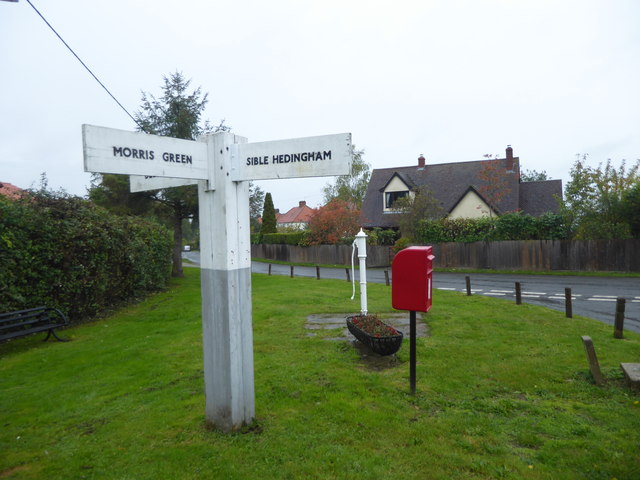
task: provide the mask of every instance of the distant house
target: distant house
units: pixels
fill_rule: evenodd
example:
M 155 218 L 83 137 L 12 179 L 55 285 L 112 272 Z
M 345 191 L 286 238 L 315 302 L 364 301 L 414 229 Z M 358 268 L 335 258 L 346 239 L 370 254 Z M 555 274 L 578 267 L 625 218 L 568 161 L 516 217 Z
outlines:
M 291 208 L 290 210 L 283 214 L 277 213 L 276 216 L 277 227 L 296 229 L 302 230 L 306 228 L 311 217 L 313 216 L 314 210 L 306 205 L 306 201 L 300 201 L 298 207 Z
M 427 165 L 424 156 L 419 156 L 417 165 L 413 166 L 377 169 L 373 169 L 362 207 L 361 222 L 364 228 L 397 228 L 399 213 L 394 207 L 394 201 L 413 194 L 414 189 L 426 187 L 440 204 L 448 218 L 474 218 L 516 211 L 537 216 L 547 212 L 557 212 L 558 206 L 555 196 L 562 196 L 562 180 L 551 180 L 532 182 L 521 182 L 520 175 L 519 157 L 514 157 L 512 148 L 508 145 L 505 158 L 489 159 L 474 161 Z M 491 181 L 486 180 L 488 171 L 493 180 L 493 184 L 501 186 L 501 198 L 497 201 L 491 201 L 490 187 Z
M 8 198 L 13 200 L 21 198 L 26 192 L 22 189 L 11 184 L 6 182 L 0 182 L 0 195 Z

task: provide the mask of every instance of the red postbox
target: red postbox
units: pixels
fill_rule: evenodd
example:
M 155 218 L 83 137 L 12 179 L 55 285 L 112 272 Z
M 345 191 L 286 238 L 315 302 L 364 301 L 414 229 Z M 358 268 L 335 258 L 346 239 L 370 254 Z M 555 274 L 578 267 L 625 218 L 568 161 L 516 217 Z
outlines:
M 425 312 L 429 311 L 432 305 L 432 289 L 433 261 L 432 246 L 417 246 L 406 248 L 397 253 L 392 263 L 392 305 L 394 309 L 403 310 Z

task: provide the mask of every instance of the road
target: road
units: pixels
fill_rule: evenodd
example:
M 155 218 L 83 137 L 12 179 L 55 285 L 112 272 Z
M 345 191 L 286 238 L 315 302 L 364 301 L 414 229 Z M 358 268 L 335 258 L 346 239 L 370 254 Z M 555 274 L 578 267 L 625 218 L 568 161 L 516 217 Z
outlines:
M 466 276 L 470 276 L 472 295 L 486 295 L 515 302 L 515 282 L 521 282 L 522 302 L 546 307 L 561 311 L 565 311 L 565 288 L 571 288 L 573 314 L 593 318 L 613 326 L 615 316 L 616 300 L 620 296 L 626 299 L 624 329 L 640 333 L 640 278 L 540 275 L 486 274 L 472 274 L 436 272 L 434 276 L 434 288 L 452 291 L 466 292 Z M 320 278 L 326 278 L 346 280 L 347 276 L 344 268 L 320 268 Z M 386 283 L 385 269 L 373 268 L 367 270 L 367 281 L 374 283 Z M 295 266 L 293 276 L 316 277 L 317 271 L 315 267 L 305 267 Z M 291 275 L 291 269 L 289 265 L 271 264 L 272 275 Z M 257 273 L 268 273 L 269 264 L 260 262 L 252 262 L 252 272 Z M 184 252 L 183 257 L 199 265 L 199 252 Z M 391 268 L 386 270 L 392 282 Z M 357 269 L 354 277 L 359 281 Z

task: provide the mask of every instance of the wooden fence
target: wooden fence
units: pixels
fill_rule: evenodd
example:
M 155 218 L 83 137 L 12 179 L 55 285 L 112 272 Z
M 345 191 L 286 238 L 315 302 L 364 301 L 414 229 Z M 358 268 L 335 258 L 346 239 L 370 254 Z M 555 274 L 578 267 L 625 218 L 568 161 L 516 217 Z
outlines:
M 482 242 L 464 243 L 446 243 L 433 245 L 435 258 L 434 266 L 444 268 L 460 268 L 545 271 L 559 270 L 582 271 L 615 271 L 640 272 L 640 240 L 598 240 L 568 241 L 564 240 Z M 305 247 L 282 245 L 252 245 L 252 257 L 297 263 L 350 265 L 351 260 L 351 245 L 325 245 Z M 393 259 L 393 252 L 389 247 L 367 246 L 367 265 L 371 267 L 388 267 Z
M 352 247 L 349 245 L 323 245 L 303 247 L 299 246 L 259 244 L 257 245 L 252 245 L 252 257 L 295 263 L 351 265 Z M 372 246 L 367 246 L 367 265 L 370 267 L 385 267 L 391 265 L 393 254 L 390 247 Z M 357 252 L 355 259 L 356 266 L 358 263 Z

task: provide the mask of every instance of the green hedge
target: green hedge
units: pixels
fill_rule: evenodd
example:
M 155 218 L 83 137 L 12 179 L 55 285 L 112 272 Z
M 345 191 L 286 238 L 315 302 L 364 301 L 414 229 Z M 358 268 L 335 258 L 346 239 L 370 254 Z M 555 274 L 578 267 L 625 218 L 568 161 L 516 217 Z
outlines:
M 261 234 L 255 243 L 270 244 L 300 245 L 304 245 L 305 243 L 307 232 L 301 231 L 303 232 L 279 233 L 271 233 Z
M 163 227 L 139 218 L 115 216 L 83 199 L 64 195 L 44 193 L 31 196 L 19 201 L 10 201 L 0 195 L 0 311 L 8 311 L 44 305 L 59 308 L 75 321 L 92 316 L 104 309 L 152 291 L 165 288 L 170 277 L 172 240 L 170 233 Z
M 295 231 L 297 232 L 263 234 L 257 233 L 251 234 L 251 244 L 279 244 L 308 246 L 308 231 Z M 399 235 L 397 231 L 393 230 L 383 230 L 379 228 L 375 228 L 366 232 L 368 236 L 367 243 L 370 245 L 394 245 Z M 351 236 L 340 240 L 339 244 L 346 244 L 351 245 L 355 237 Z
M 421 244 L 455 242 L 498 241 L 511 240 L 552 240 L 568 238 L 568 230 L 561 215 L 551 213 L 547 213 L 539 217 L 535 217 L 515 212 L 492 218 L 485 217 L 478 219 L 456 219 L 424 220 L 420 221 L 416 230 L 415 242 Z

